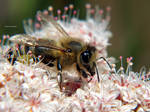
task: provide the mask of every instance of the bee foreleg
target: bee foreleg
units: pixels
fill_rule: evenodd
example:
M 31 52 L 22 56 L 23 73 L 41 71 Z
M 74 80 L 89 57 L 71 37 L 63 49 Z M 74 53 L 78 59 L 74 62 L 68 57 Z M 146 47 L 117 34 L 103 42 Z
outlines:
M 84 78 L 87 78 L 88 76 L 86 72 L 82 69 L 80 68 L 78 64 L 76 66 L 77 69 L 81 74 Z
M 59 85 L 60 91 L 62 91 L 62 84 L 61 86 L 62 82 L 62 67 L 59 60 L 57 62 L 57 68 L 59 72 L 58 72 L 57 76 L 57 80 Z
M 57 77 L 58 84 L 60 89 L 61 92 L 62 90 L 62 84 L 61 86 L 62 82 L 62 76 L 61 72 L 58 72 Z

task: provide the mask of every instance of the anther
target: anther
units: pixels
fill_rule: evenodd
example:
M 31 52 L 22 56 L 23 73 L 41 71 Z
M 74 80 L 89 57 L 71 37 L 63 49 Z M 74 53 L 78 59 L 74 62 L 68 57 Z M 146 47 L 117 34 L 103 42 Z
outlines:
M 69 7 L 71 10 L 74 8 L 73 4 L 70 4 Z
M 48 15 L 48 11 L 46 10 L 44 10 L 43 13 L 44 15 Z
M 99 9 L 99 14 L 102 15 L 104 11 L 101 9 L 100 11 Z
M 86 4 L 86 8 L 89 9 L 91 8 L 91 4 Z

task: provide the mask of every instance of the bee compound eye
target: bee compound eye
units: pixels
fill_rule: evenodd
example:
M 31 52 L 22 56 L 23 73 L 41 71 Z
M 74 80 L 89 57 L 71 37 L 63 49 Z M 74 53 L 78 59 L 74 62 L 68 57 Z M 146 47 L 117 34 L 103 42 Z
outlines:
M 91 52 L 90 52 L 87 50 L 81 53 L 81 58 L 84 63 L 89 63 L 89 61 L 91 57 Z

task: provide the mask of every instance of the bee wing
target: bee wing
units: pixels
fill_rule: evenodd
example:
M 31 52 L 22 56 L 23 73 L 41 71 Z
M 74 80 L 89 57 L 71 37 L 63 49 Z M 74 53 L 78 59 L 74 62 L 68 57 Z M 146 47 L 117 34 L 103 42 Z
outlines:
M 50 16 L 44 15 L 43 13 L 39 11 L 38 14 L 38 15 L 41 19 L 41 21 L 44 21 L 48 23 L 50 22 L 63 36 L 64 37 L 70 37 L 66 31 Z
M 34 37 L 32 37 L 28 35 L 23 34 L 20 34 L 12 36 L 9 40 L 10 41 L 14 43 L 25 45 L 32 46 L 36 46 L 36 41 L 38 40 Z
M 63 52 L 67 51 L 63 48 L 56 46 L 56 42 L 54 40 L 50 40 L 42 38 L 36 38 L 28 35 L 22 34 L 24 35 L 19 34 L 14 36 L 13 36 L 8 40 L 14 43 L 20 44 L 23 45 L 31 46 L 36 47 L 43 47 L 51 49 L 59 50 Z

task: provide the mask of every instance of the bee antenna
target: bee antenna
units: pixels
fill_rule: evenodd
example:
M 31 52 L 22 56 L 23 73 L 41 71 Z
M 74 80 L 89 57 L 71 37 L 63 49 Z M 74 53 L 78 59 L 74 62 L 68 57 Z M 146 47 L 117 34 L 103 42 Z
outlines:
M 101 59 L 103 59 L 107 64 L 112 71 L 112 67 L 108 61 L 103 57 L 99 57 L 97 60 L 97 61 Z

